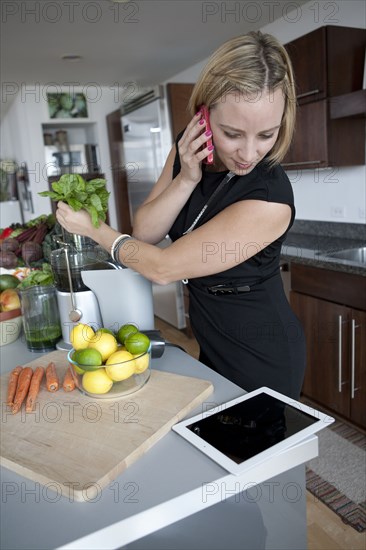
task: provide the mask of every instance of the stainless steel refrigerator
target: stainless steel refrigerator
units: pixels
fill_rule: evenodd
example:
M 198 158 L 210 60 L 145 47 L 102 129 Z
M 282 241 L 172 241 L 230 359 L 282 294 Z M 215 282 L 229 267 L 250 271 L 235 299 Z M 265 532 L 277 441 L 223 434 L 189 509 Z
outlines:
M 170 126 L 168 107 L 163 86 L 159 87 L 148 92 L 123 105 L 121 109 L 121 120 L 123 139 L 123 163 L 126 170 L 130 213 L 132 225 L 135 212 L 148 195 L 155 184 L 161 172 L 173 142 Z M 164 286 L 153 284 L 154 309 L 155 315 L 181 330 L 186 327 L 186 319 L 185 315 L 182 283 L 180 281 Z M 167 235 L 158 246 L 165 247 L 171 243 Z

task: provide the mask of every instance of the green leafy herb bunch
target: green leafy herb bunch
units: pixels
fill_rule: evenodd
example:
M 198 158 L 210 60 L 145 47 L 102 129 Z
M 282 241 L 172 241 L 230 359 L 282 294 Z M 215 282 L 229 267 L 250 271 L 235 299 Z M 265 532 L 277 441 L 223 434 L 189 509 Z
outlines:
M 54 201 L 62 201 L 68 204 L 74 211 L 78 211 L 84 209 L 88 211 L 91 217 L 92 223 L 94 227 L 99 227 L 101 221 L 105 222 L 108 205 L 109 193 L 106 189 L 106 179 L 98 178 L 87 181 L 79 174 L 63 174 L 58 181 L 52 183 L 52 187 L 53 191 L 44 191 L 39 193 L 40 196 L 49 197 Z

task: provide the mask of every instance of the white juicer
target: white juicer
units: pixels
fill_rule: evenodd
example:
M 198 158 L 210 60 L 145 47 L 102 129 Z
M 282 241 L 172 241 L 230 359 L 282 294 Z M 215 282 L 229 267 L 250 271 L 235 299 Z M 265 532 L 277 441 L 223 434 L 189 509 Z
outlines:
M 154 321 L 152 283 L 133 270 L 121 268 L 112 261 L 108 253 L 94 242 L 89 239 L 63 232 L 62 238 L 55 239 L 60 248 L 51 252 L 51 265 L 54 276 L 62 330 L 62 338 L 57 345 L 58 349 L 67 350 L 71 349 L 70 333 L 73 327 L 80 322 L 92 326 L 94 330 L 103 327 L 116 332 L 124 323 L 134 323 L 143 331 L 154 331 Z

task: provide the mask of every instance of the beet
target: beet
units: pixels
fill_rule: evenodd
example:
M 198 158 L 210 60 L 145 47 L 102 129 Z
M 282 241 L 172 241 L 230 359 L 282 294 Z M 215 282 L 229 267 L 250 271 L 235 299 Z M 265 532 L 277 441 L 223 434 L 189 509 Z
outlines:
M 41 245 L 32 241 L 28 241 L 22 244 L 21 251 L 21 255 L 26 265 L 28 265 L 33 262 L 40 260 L 43 256 L 43 251 Z
M 0 253 L 0 267 L 5 267 L 3 268 L 11 269 L 17 267 L 18 263 L 18 259 L 16 255 L 14 252 L 1 250 Z
M 0 247 L 2 252 L 12 252 L 16 254 L 18 254 L 20 250 L 20 246 L 18 241 L 14 238 L 8 237 L 2 241 Z

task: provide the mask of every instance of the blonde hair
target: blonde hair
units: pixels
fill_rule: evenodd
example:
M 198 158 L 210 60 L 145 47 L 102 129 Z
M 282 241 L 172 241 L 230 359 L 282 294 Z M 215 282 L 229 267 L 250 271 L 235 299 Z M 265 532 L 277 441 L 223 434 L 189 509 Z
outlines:
M 270 152 L 268 158 L 270 164 L 278 163 L 283 159 L 290 145 L 294 132 L 296 113 L 296 95 L 292 65 L 286 50 L 274 36 L 257 31 L 236 37 L 226 42 L 213 53 L 200 75 L 191 95 L 188 108 L 192 116 L 197 112 L 200 106 L 204 104 L 209 108 L 221 100 L 229 93 L 239 93 L 249 97 L 265 91 L 272 92 L 278 89 L 282 89 L 285 101 L 284 111 L 280 129 L 276 142 Z

